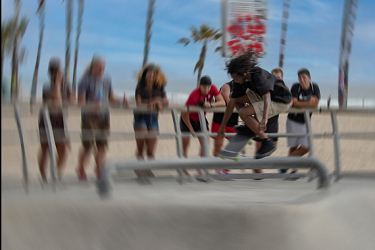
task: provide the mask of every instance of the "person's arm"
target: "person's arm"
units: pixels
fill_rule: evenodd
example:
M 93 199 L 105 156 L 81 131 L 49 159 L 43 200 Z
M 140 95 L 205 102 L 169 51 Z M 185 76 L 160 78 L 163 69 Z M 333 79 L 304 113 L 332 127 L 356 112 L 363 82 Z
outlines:
M 167 107 L 169 106 L 169 102 L 164 88 L 163 86 L 159 91 L 158 95 L 154 98 L 153 99 L 151 103 L 150 108 L 153 109 L 157 108 L 158 110 L 163 111 L 163 107 Z
M 149 108 L 151 109 L 155 109 L 155 108 L 161 111 L 163 111 L 163 107 L 167 107 L 169 104 L 169 102 L 166 96 L 165 96 L 162 98 L 158 97 L 153 99 L 149 104 Z
M 263 116 L 261 122 L 259 124 L 259 129 L 260 131 L 264 131 L 266 130 L 266 126 L 267 124 L 269 111 L 271 103 L 271 95 L 269 91 L 262 96 L 264 103 L 264 107 Z
M 191 124 L 189 116 L 189 112 L 182 112 L 181 115 L 181 117 L 185 124 L 188 128 L 190 132 L 190 133 L 194 134 L 195 132 Z
M 224 107 L 226 104 L 222 95 L 220 94 L 216 96 L 215 97 L 215 102 L 214 102 L 210 104 L 212 108 L 213 107 Z
M 225 127 L 231 116 L 233 112 L 235 105 L 237 101 L 237 98 L 230 98 L 230 99 L 227 105 L 224 115 L 221 125 L 221 126 L 218 132 L 218 136 L 222 138 L 224 137 L 225 133 Z
M 304 108 L 302 107 L 309 108 L 315 108 L 317 107 L 319 103 L 319 99 L 315 96 L 312 96 L 309 100 L 305 101 L 300 101 L 296 98 L 294 96 L 292 100 L 293 106 L 293 107 L 300 108 Z
M 86 97 L 87 85 L 87 81 L 84 76 L 80 82 L 79 81 L 78 88 L 78 97 L 77 95 L 78 105 L 80 106 L 84 106 L 86 103 Z
M 223 97 L 225 102 L 228 103 L 229 103 L 230 97 L 230 86 L 228 84 L 224 84 L 222 87 L 220 92 Z

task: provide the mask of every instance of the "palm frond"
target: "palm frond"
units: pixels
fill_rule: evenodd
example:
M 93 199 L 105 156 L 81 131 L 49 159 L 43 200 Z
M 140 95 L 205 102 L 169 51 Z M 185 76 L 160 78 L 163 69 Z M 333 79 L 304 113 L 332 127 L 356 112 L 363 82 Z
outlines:
M 214 52 L 214 53 L 218 52 L 222 50 L 222 46 L 220 46 L 216 48 Z
M 37 8 L 36 14 L 38 14 L 43 6 L 44 6 L 45 2 L 45 0 L 40 0 L 39 3 L 38 10 Z
M 185 45 L 183 46 L 187 46 L 190 42 L 190 39 L 183 37 L 185 38 L 181 38 L 176 41 L 176 43 L 181 43 Z

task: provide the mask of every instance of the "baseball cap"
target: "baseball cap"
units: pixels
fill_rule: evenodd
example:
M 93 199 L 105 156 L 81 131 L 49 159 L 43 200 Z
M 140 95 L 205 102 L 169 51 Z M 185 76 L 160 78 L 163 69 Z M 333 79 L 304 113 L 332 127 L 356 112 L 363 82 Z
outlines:
M 206 75 L 206 76 L 201 77 L 200 81 L 200 85 L 211 85 L 212 83 L 212 82 L 210 77 Z

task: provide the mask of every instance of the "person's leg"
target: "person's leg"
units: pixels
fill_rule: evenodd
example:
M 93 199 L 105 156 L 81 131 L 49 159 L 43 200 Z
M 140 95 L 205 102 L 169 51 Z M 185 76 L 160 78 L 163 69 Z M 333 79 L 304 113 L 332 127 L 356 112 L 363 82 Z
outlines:
M 238 112 L 244 107 L 245 107 L 245 103 L 246 105 L 250 103 L 249 97 L 245 94 L 245 95 L 239 98 L 237 98 L 237 103 L 236 101 L 235 106 Z
M 289 151 L 288 156 L 291 156 L 293 153 L 298 147 L 299 146 L 297 146 L 289 148 Z
M 78 157 L 78 164 L 77 173 L 79 180 L 87 180 L 86 174 L 85 171 L 85 167 L 89 159 L 90 155 L 90 147 L 84 146 L 80 149 Z
M 67 144 L 66 142 L 62 142 L 60 143 L 56 143 L 57 155 L 57 176 L 59 181 L 61 181 L 62 175 L 63 170 L 65 162 L 66 162 L 67 150 Z
M 83 181 L 87 180 L 86 174 L 85 171 L 85 167 L 88 161 L 90 156 L 90 152 L 94 142 L 94 132 L 92 127 L 92 123 L 88 117 L 82 117 L 81 123 L 82 122 L 81 128 L 82 128 L 81 134 L 82 142 L 82 147 L 79 152 L 78 157 L 78 166 L 76 171 L 79 179 Z
M 221 150 L 223 143 L 223 138 L 216 137 L 212 137 L 212 138 L 214 141 L 214 143 L 213 156 L 217 157 L 221 151 Z M 211 128 L 211 132 L 213 133 L 217 133 L 219 129 L 221 126 L 222 125 L 214 122 L 212 122 Z
M 146 138 L 147 152 L 148 159 L 154 159 L 155 157 L 155 151 L 157 143 L 157 138 L 148 138 L 147 140 Z
M 104 168 L 104 165 L 106 157 L 106 147 L 101 145 L 99 146 L 98 146 L 96 151 L 95 154 L 95 160 L 97 169 L 101 172 Z
M 147 152 L 148 160 L 154 160 L 155 158 L 155 152 L 157 143 L 157 139 L 156 137 L 154 138 L 150 138 L 146 139 Z M 155 176 L 151 169 L 146 169 L 145 172 L 146 176 L 150 177 L 154 177 Z M 150 130 L 149 133 L 149 135 L 156 135 L 158 132 L 158 130 Z
M 302 156 L 309 152 L 309 148 L 303 146 L 299 146 L 301 147 L 297 147 L 296 149 L 290 151 L 289 156 Z
M 136 138 L 136 142 L 137 146 L 136 155 L 137 159 L 144 159 L 143 154 L 144 149 L 146 140 L 145 138 Z M 143 127 L 138 127 L 134 126 L 135 135 L 137 136 L 146 135 L 148 131 L 147 132 L 147 128 Z
M 257 141 L 256 140 L 255 147 L 255 155 L 256 153 L 257 152 L 258 152 L 262 144 L 261 142 Z M 264 172 L 260 169 L 253 169 L 253 172 L 256 173 L 262 173 Z
M 147 125 L 145 119 L 146 114 L 136 114 L 135 113 L 134 118 L 133 126 L 136 138 L 137 149 L 136 150 L 136 156 L 138 160 L 143 160 L 144 158 L 143 154 L 145 146 L 146 140 L 145 136 L 148 134 Z
M 223 145 L 223 139 L 221 138 L 217 138 L 215 139 L 214 140 L 214 146 L 213 155 L 214 157 L 218 157 Z
M 183 156 L 186 158 L 188 157 L 188 148 L 190 144 L 190 138 L 188 137 L 183 137 L 182 140 Z
M 182 145 L 183 153 L 183 157 L 188 158 L 188 148 L 190 144 L 190 138 L 188 137 L 182 137 Z M 190 175 L 189 173 L 186 169 L 182 169 L 182 172 L 186 175 Z
M 42 182 L 47 182 L 46 171 L 46 163 L 48 152 L 48 144 L 46 143 L 41 143 L 41 147 L 38 159 L 39 168 L 42 180 L 44 181 Z
M 200 157 L 205 157 L 204 152 L 203 142 L 203 138 L 202 137 L 198 137 L 198 138 L 200 145 L 200 149 L 199 153 Z M 196 169 L 198 174 L 201 175 L 203 175 L 203 173 L 202 169 Z M 200 132 L 202 131 L 198 131 L 196 132 Z
M 147 153 L 148 159 L 154 159 L 155 157 L 155 151 L 157 143 L 157 136 L 159 131 L 158 118 L 158 117 L 154 115 L 150 115 L 146 118 L 148 119 L 146 125 L 147 123 L 148 135 L 150 136 L 154 136 L 156 137 L 147 138 L 146 141 L 147 149 Z
M 253 105 L 250 104 L 250 105 L 244 107 L 239 111 L 239 115 L 241 118 L 245 123 L 253 132 L 257 134 L 260 139 L 266 139 L 268 138 L 265 134 L 264 132 L 259 130 L 259 124 L 258 120 L 253 116 L 256 115 Z

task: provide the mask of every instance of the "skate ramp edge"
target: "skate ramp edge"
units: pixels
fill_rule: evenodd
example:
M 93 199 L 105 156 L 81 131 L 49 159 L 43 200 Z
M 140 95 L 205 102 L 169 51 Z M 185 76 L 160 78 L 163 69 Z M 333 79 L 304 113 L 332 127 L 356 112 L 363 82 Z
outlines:
M 375 242 L 373 235 L 375 228 L 375 202 L 373 189 L 361 190 L 361 196 L 355 190 L 327 195 L 327 197 L 307 196 L 288 204 L 275 205 L 259 204 L 230 206 L 190 205 L 156 204 L 150 205 L 111 201 L 91 203 L 77 202 L 66 203 L 56 202 L 31 203 L 26 206 L 21 205 L 17 202 L 8 202 L 2 205 L 2 249 L 268 249 L 373 249 Z

